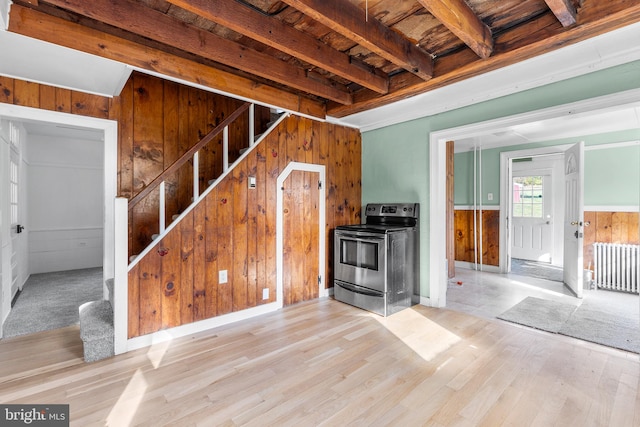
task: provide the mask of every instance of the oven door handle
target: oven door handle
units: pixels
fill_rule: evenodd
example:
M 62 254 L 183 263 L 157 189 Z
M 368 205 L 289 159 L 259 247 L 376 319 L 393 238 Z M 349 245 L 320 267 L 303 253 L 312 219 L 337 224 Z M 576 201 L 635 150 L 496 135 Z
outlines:
M 382 292 L 376 291 L 356 285 L 343 282 L 340 282 L 335 284 L 352 292 L 368 296 L 380 297 L 384 294 Z
M 340 238 L 347 238 L 351 239 L 364 241 L 369 242 L 376 242 L 374 243 L 384 242 L 384 238 L 373 235 L 367 234 L 368 235 L 360 234 L 353 234 L 341 233 L 337 235 Z

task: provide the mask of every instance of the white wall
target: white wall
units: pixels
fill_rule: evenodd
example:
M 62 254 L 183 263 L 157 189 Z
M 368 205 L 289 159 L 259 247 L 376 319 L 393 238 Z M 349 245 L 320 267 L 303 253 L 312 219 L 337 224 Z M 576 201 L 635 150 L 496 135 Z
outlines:
M 102 141 L 67 139 L 51 136 L 29 135 L 27 147 L 29 176 L 27 193 L 28 213 L 29 257 L 30 273 L 40 273 L 102 266 L 103 259 L 104 187 L 104 145 Z

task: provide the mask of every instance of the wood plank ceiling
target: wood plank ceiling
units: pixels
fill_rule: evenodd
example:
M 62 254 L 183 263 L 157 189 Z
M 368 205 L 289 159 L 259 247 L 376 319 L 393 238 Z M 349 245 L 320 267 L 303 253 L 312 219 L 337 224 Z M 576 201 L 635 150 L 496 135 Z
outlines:
M 178 78 L 312 115 L 341 117 L 380 106 L 518 62 L 567 45 L 637 22 L 640 18 L 640 1 L 618 0 L 364 0 L 91 0 L 13 0 L 9 30 L 54 43 L 128 63 L 139 68 Z

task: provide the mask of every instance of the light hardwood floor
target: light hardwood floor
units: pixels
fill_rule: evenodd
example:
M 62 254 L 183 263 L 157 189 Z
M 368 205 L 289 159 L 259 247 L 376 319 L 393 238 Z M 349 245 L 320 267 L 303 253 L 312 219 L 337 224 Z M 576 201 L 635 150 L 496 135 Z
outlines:
M 0 341 L 0 402 L 5 403 L 70 403 L 71 426 L 115 426 L 140 425 L 202 426 L 237 425 L 268 426 L 356 425 L 369 426 L 503 426 L 640 426 L 640 366 L 638 355 L 455 311 L 416 306 L 384 319 L 328 298 L 296 305 L 268 315 L 91 364 L 84 364 L 77 326 Z

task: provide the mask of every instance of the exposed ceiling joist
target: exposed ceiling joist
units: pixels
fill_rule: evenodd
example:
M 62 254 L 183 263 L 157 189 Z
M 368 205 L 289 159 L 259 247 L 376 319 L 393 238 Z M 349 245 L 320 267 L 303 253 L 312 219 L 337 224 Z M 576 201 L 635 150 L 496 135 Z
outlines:
M 433 73 L 433 62 L 429 54 L 381 23 L 373 17 L 367 17 L 365 11 L 347 0 L 284 0 L 282 1 L 340 34 L 354 41 L 369 50 L 425 80 L 431 79 Z
M 354 95 L 354 103 L 348 106 L 336 105 L 328 105 L 328 114 L 335 117 L 343 117 L 385 105 L 459 81 L 514 64 L 525 60 L 605 33 L 640 21 L 640 3 L 619 7 L 613 11 L 611 5 L 593 0 L 589 2 L 590 7 L 582 6 L 580 16 L 580 24 L 566 29 L 558 24 L 557 18 L 550 14 L 542 15 L 512 31 L 499 34 L 495 39 L 496 52 L 490 57 L 484 60 L 469 57 L 474 53 L 459 52 L 439 60 L 435 72 L 435 77 L 428 81 L 421 81 L 414 76 L 395 76 L 390 79 L 390 92 L 386 96 L 363 91 Z
M 210 60 L 222 63 L 276 82 L 287 85 L 308 93 L 326 98 L 338 103 L 348 105 L 353 101 L 349 90 L 334 83 L 330 84 L 307 74 L 305 70 L 211 33 L 192 26 L 184 22 L 148 8 L 138 3 L 128 0 L 94 0 L 88 3 L 83 0 L 48 0 L 49 3 L 85 16 L 157 41 Z
M 177 80 L 190 82 L 220 91 L 311 116 L 323 118 L 326 112 L 323 104 L 267 85 L 257 84 L 252 80 L 155 49 L 93 29 L 14 4 L 11 10 L 9 30 L 17 34 L 53 43 L 93 55 L 97 55 L 127 64 L 140 69 L 168 76 Z
M 336 50 L 324 43 L 309 35 L 290 26 L 275 18 L 265 15 L 234 0 L 168 0 L 170 3 L 231 29 L 239 33 L 282 51 L 377 92 L 383 94 L 388 92 L 388 79 L 384 76 L 380 76 L 360 65 L 353 64 L 347 54 Z
M 492 33 L 488 26 L 482 22 L 464 0 L 418 0 L 422 5 L 445 26 L 459 38 L 479 56 L 482 58 L 488 58 L 491 54 L 493 50 L 493 44 Z
M 575 24 L 577 21 L 577 12 L 571 1 L 572 0 L 544 0 L 554 14 L 564 27 L 566 27 Z

